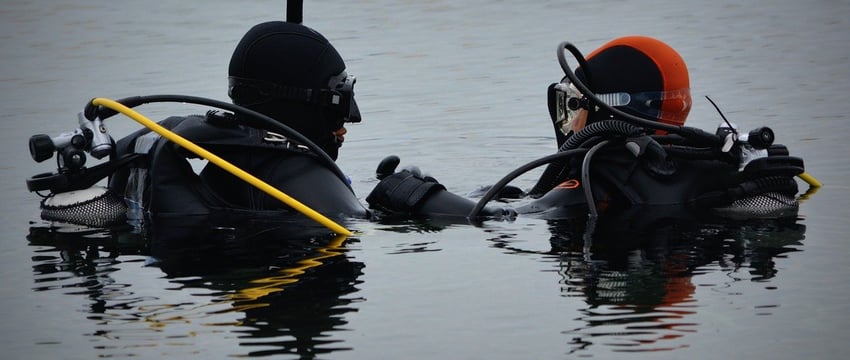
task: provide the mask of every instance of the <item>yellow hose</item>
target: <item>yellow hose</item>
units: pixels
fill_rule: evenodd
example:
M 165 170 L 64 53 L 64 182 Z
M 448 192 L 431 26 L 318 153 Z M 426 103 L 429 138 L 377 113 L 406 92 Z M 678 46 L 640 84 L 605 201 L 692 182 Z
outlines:
M 809 174 L 805 172 L 802 173 L 798 175 L 798 177 L 807 183 L 812 187 L 818 188 L 823 186 L 821 182 L 820 182 L 815 178 Z
M 109 108 L 125 115 L 138 122 L 158 134 L 218 166 L 259 189 L 326 227 L 335 233 L 341 235 L 350 236 L 352 232 L 293 198 L 263 181 L 177 134 L 165 128 L 141 114 L 113 100 L 105 98 L 96 98 L 92 100 L 92 104 Z

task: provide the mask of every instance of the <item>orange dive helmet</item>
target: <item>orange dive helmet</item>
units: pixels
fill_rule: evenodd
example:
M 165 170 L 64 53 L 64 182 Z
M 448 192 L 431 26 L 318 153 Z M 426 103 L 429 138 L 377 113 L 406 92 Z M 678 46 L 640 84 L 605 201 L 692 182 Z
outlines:
M 692 103 L 689 87 L 689 77 L 686 65 L 681 56 L 670 46 L 654 38 L 643 36 L 627 36 L 612 40 L 589 54 L 586 59 L 579 59 L 579 65 L 574 74 L 604 103 L 629 114 L 671 125 L 680 126 L 684 125 Z M 568 77 L 564 77 L 560 83 L 554 84 L 550 88 L 559 95 L 550 97 L 551 111 L 555 122 L 565 124 L 569 122 L 569 118 L 582 108 L 589 111 L 588 123 L 604 120 L 615 116 L 603 106 L 590 106 L 591 102 L 570 82 Z

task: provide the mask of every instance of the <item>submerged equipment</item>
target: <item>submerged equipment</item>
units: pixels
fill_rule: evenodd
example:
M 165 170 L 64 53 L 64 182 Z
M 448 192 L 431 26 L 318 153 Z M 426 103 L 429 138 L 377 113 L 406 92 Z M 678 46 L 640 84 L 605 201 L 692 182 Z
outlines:
M 85 167 L 85 152 L 99 159 L 107 155 L 115 156 L 114 143 L 102 121 L 120 112 L 141 123 L 155 132 L 221 167 L 278 199 L 338 234 L 351 235 L 350 231 L 242 170 L 153 122 L 129 108 L 143 104 L 154 102 L 180 102 L 211 106 L 230 111 L 243 116 L 234 116 L 233 119 L 243 119 L 245 125 L 273 130 L 295 140 L 317 155 L 323 164 L 331 169 L 350 188 L 347 179 L 332 159 L 310 140 L 287 126 L 267 116 L 239 106 L 204 98 L 176 95 L 155 95 L 143 97 L 134 97 L 115 101 L 103 98 L 94 98 L 79 116 L 81 126 L 79 130 L 52 138 L 46 135 L 36 135 L 31 137 L 29 145 L 32 158 L 38 162 L 46 160 L 53 151 L 57 153 L 58 172 L 40 174 L 26 180 L 29 191 L 51 191 L 42 202 L 43 217 L 49 220 L 59 220 L 94 226 L 102 226 L 121 219 L 115 206 L 106 206 L 116 216 L 102 215 L 89 222 L 84 215 L 91 207 L 96 197 L 110 204 L 116 202 L 116 196 L 108 191 L 95 194 L 91 201 L 81 200 L 77 197 L 59 194 L 87 189 L 100 180 L 136 160 L 141 154 L 130 154 L 90 168 Z M 71 209 L 76 205 L 83 205 L 77 213 Z

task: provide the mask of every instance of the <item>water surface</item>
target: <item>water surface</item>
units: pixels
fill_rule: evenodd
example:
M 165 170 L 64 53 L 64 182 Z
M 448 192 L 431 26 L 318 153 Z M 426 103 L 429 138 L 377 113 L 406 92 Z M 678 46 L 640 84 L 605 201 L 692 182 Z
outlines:
M 48 230 L 39 217 L 38 196 L 26 191 L 25 178 L 54 168 L 53 162 L 34 163 L 27 152 L 27 139 L 35 133 L 58 134 L 76 127 L 76 114 L 90 98 L 174 93 L 226 99 L 225 76 L 230 53 L 241 35 L 256 22 L 284 18 L 283 1 L 205 1 L 203 5 L 174 1 L 148 2 L 68 1 L 6 1 L 2 10 L 0 137 L 4 241 L 0 242 L 4 315 L 0 347 L 7 358 L 211 358 L 276 355 L 280 358 L 445 358 L 466 359 L 565 358 L 841 358 L 848 335 L 847 240 L 850 167 L 848 155 L 850 72 L 847 66 L 850 5 L 847 1 L 668 2 L 664 1 L 526 2 L 488 1 L 306 1 L 304 22 L 328 36 L 346 60 L 349 73 L 357 75 L 357 96 L 365 120 L 351 127 L 339 162 L 361 199 L 375 186 L 374 165 L 391 153 L 433 175 L 453 191 L 464 193 L 495 181 L 518 166 L 555 150 L 545 103 L 545 88 L 562 76 L 555 57 L 556 44 L 566 39 L 587 52 L 616 36 L 642 34 L 661 38 L 679 51 L 688 63 L 695 102 L 688 124 L 712 130 L 721 120 L 703 96 L 710 95 L 730 119 L 745 128 L 767 125 L 825 186 L 802 203 L 799 220 L 787 222 L 668 224 L 647 232 L 615 234 L 587 252 L 570 232 L 573 225 L 523 218 L 507 223 L 435 225 L 358 222 L 351 225 L 359 234 L 346 240 L 327 238 L 293 240 L 289 233 L 271 230 L 245 243 L 231 243 L 241 234 L 222 230 L 205 238 L 236 252 L 209 251 L 207 242 L 160 259 L 145 237 L 129 232 L 67 234 L 77 229 Z M 153 119 L 206 110 L 181 106 L 146 106 L 138 109 Z M 116 117 L 107 124 L 115 137 L 139 128 L 134 122 Z M 513 183 L 527 189 L 536 179 L 534 172 Z

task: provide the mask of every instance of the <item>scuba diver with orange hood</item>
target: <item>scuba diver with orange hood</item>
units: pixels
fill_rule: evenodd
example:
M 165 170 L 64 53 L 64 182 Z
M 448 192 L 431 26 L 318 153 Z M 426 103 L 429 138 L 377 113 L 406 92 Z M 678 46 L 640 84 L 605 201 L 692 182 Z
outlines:
M 449 192 L 433 178 L 424 176 L 414 167 L 394 173 L 400 159 L 390 155 L 378 166 L 377 173 L 382 180 L 367 198 L 370 206 L 390 216 L 457 217 L 472 219 L 513 217 L 516 213 L 533 215 L 547 219 L 569 218 L 588 214 L 593 217 L 649 207 L 693 211 L 707 210 L 714 214 L 735 217 L 783 217 L 796 215 L 798 186 L 794 177 L 804 174 L 803 160 L 790 156 L 785 145 L 773 144 L 774 134 L 767 126 L 743 134 L 731 123 L 723 122 L 714 134 L 684 125 L 692 104 L 687 67 L 680 55 L 668 45 L 656 39 L 643 36 L 627 36 L 610 41 L 585 58 L 573 44 L 565 42 L 558 45 L 557 56 L 566 76 L 548 87 L 549 113 L 555 130 L 558 152 L 520 167 L 489 188 L 478 203 Z M 534 187 L 526 192 L 506 185 L 513 179 L 543 164 L 549 164 Z M 486 206 L 491 199 L 524 198 L 533 200 L 514 208 Z M 578 60 L 579 67 L 573 73 L 566 61 L 567 50 Z

